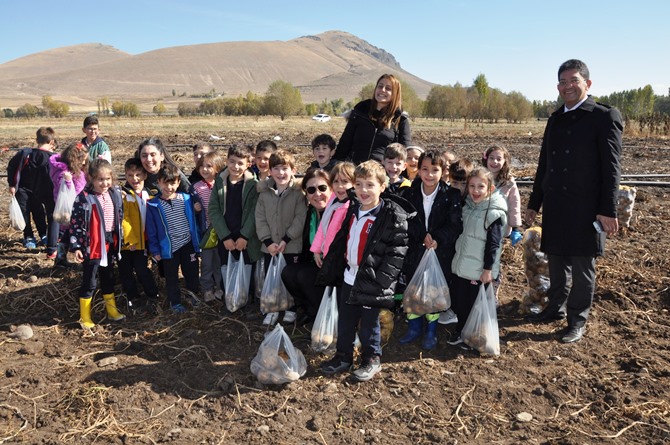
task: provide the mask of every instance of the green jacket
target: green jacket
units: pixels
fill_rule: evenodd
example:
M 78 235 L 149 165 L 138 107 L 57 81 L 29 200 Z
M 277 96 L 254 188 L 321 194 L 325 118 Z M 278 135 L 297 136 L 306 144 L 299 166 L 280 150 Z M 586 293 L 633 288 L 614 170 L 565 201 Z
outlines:
M 255 262 L 260 256 L 260 242 L 256 234 L 255 210 L 258 198 L 257 185 L 258 181 L 250 171 L 245 171 L 243 180 L 244 184 L 242 195 L 242 226 L 240 232 L 241 236 L 247 240 L 247 252 L 251 262 Z M 226 224 L 224 216 L 225 212 L 227 183 L 229 173 L 227 169 L 223 169 L 216 177 L 209 204 L 208 215 L 211 225 L 210 230 L 214 230 L 219 239 L 225 239 L 231 233 Z M 208 239 L 209 233 L 206 233 L 202 240 Z

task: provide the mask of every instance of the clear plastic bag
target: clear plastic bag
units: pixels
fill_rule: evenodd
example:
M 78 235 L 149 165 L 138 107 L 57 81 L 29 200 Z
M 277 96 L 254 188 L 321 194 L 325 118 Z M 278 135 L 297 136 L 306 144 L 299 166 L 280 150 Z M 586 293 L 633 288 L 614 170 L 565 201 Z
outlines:
M 251 265 L 244 264 L 244 255 L 240 251 L 239 259 L 235 260 L 230 250 L 228 256 L 227 266 L 222 266 L 222 273 L 224 282 L 225 294 L 225 301 L 226 307 L 231 313 L 236 311 L 243 307 L 248 303 L 249 295 L 249 289 L 251 274 Z
M 260 300 L 265 279 L 265 260 L 263 255 L 257 260 L 254 273 L 255 297 Z
M 338 308 L 336 288 L 330 286 L 325 289 L 311 332 L 311 347 L 314 351 L 321 352 L 335 346 L 337 338 Z
M 61 180 L 53 214 L 53 219 L 60 224 L 69 224 L 76 195 L 73 184 L 70 188 L 65 180 Z
M 265 384 L 283 384 L 295 381 L 305 374 L 307 368 L 307 364 L 303 354 L 300 350 L 294 347 L 289 337 L 285 332 L 281 325 L 277 324 L 273 331 L 270 332 L 262 342 L 256 355 L 252 360 L 250 366 L 250 370 L 260 383 Z
M 428 248 L 424 253 L 414 274 L 408 284 L 404 292 L 403 299 L 403 308 L 406 313 L 421 315 L 445 311 L 451 306 L 451 301 L 449 289 L 434 249 Z
M 9 206 L 9 215 L 10 221 L 12 228 L 19 231 L 23 231 L 26 225 L 25 221 L 18 202 L 15 196 L 12 196 Z
M 500 347 L 497 316 L 496 309 L 496 300 L 492 283 L 487 288 L 482 284 L 469 316 L 462 330 L 461 335 L 464 343 L 478 350 L 481 354 L 490 355 L 500 355 Z
M 263 314 L 288 310 L 294 305 L 293 299 L 284 284 L 281 277 L 281 273 L 286 264 L 283 254 L 279 253 L 273 257 L 268 267 L 266 276 L 260 299 L 260 309 Z

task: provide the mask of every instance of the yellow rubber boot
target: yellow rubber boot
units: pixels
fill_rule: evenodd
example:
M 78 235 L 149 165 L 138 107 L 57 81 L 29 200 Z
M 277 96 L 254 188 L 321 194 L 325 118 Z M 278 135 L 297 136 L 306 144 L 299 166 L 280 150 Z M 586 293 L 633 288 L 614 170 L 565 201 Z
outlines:
M 106 311 L 109 319 L 113 321 L 119 321 L 125 319 L 125 315 L 122 314 L 117 310 L 115 301 L 114 294 L 104 294 L 103 297 L 105 304 Z
M 82 327 L 92 329 L 90 328 L 96 327 L 92 320 L 91 315 L 91 304 L 92 298 L 79 298 L 80 306 L 80 318 L 79 322 Z

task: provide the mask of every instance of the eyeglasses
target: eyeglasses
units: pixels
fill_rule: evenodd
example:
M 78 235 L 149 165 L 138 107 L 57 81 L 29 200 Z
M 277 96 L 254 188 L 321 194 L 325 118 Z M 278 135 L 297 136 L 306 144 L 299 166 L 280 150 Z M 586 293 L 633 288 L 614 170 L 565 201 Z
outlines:
M 558 82 L 558 86 L 564 88 L 570 86 L 575 86 L 580 84 L 582 80 L 583 79 L 576 78 L 572 78 L 574 79 L 566 80 L 562 80 Z
M 323 184 L 320 185 L 316 187 L 312 186 L 306 188 L 306 192 L 310 195 L 314 194 L 317 190 L 323 193 L 327 191 L 328 190 L 328 186 Z

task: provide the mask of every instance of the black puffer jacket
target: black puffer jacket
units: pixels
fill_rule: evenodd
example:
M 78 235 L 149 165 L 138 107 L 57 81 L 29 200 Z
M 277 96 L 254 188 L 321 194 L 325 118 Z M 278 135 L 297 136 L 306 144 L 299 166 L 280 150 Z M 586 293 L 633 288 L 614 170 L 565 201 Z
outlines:
M 371 120 L 369 114 L 373 101 L 369 99 L 358 103 L 351 112 L 347 124 L 339 141 L 334 158 L 341 161 L 350 160 L 357 165 L 372 158 L 382 163 L 386 146 L 394 142 L 398 142 L 406 146 L 411 144 L 411 132 L 408 114 L 397 109 L 390 128 L 380 127 L 378 123 Z M 372 115 L 376 116 L 380 113 L 375 110 Z
M 374 222 L 362 255 L 362 260 L 358 270 L 348 303 L 358 305 L 377 307 L 393 308 L 394 304 L 393 298 L 397 282 L 408 247 L 408 220 L 414 216 L 414 210 L 408 202 L 396 196 L 383 197 L 381 207 Z M 352 203 L 341 227 L 334 239 L 316 279 L 316 286 L 333 286 L 341 284 L 347 264 L 346 257 L 347 242 L 351 219 L 359 209 L 359 204 Z
M 416 216 L 410 220 L 408 230 L 410 243 L 403 269 L 407 282 L 411 279 L 418 265 L 425 250 L 423 242 L 428 232 L 438 244 L 436 253 L 446 279 L 450 281 L 451 269 L 451 264 L 455 251 L 455 242 L 463 230 L 461 192 L 440 181 L 428 220 L 428 227 L 426 231 L 426 220 L 423 205 L 423 197 L 421 189 L 421 180 L 417 178 L 410 187 L 402 189 L 401 196 L 406 199 L 416 210 Z

